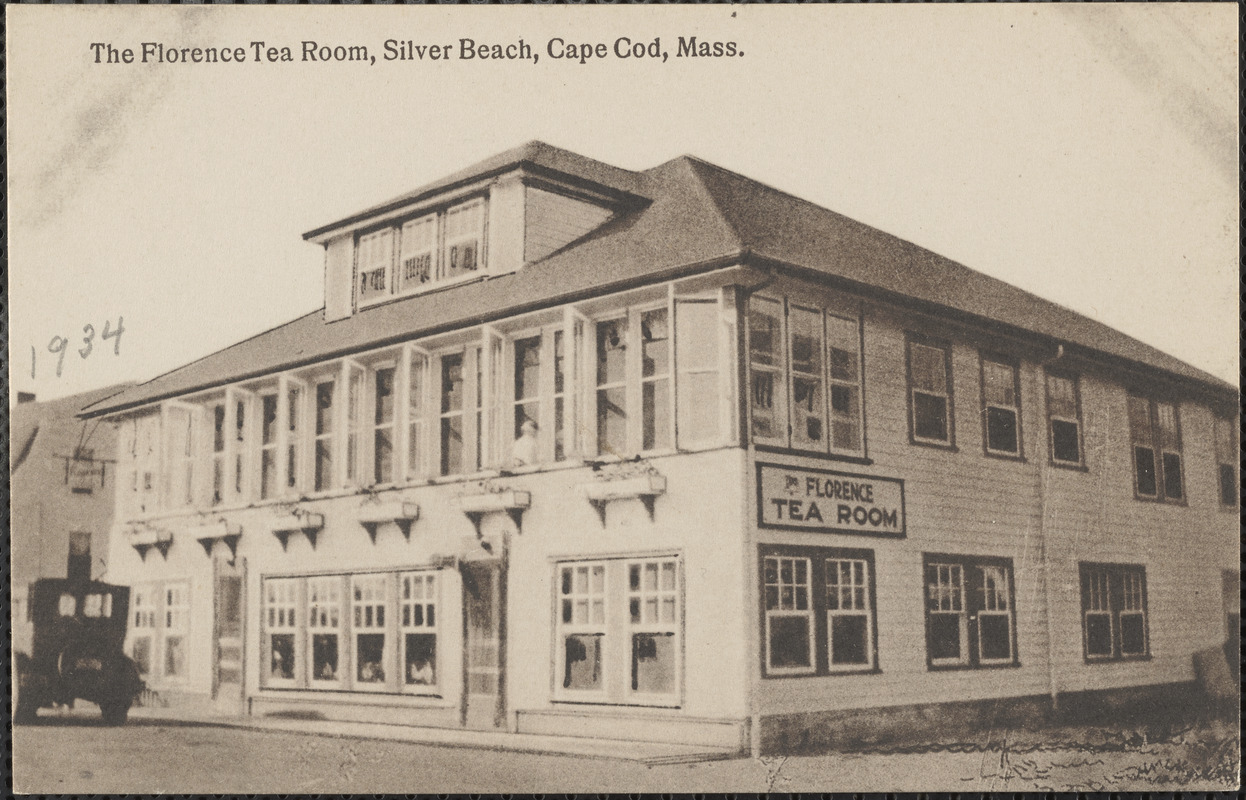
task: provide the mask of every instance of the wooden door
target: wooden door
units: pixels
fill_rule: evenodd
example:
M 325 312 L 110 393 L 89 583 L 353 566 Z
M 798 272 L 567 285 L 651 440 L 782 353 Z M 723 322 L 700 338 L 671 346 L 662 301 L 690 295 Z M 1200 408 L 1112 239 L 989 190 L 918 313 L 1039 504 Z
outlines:
M 241 559 L 235 559 L 235 564 L 218 558 L 215 562 L 214 581 L 213 681 L 213 697 L 215 709 L 218 713 L 241 715 L 243 711 L 243 666 L 245 570 Z
M 480 729 L 497 729 L 505 725 L 504 696 L 504 569 L 499 559 L 462 564 L 464 600 L 464 695 L 462 719 L 465 727 Z

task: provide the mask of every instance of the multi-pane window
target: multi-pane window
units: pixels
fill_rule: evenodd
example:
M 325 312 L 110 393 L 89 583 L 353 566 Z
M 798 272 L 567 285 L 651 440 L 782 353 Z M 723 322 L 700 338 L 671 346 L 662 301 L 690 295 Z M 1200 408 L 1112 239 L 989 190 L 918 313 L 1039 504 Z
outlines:
M 552 398 L 554 410 L 554 461 L 561 461 L 566 458 L 568 442 L 565 428 L 567 393 L 566 356 L 563 330 L 553 332 L 553 393 Z
M 826 319 L 829 363 L 828 376 L 831 423 L 831 449 L 835 452 L 863 452 L 863 443 L 860 341 L 860 329 L 857 320 L 827 314 Z
M 317 383 L 315 390 L 314 470 L 314 490 L 318 492 L 332 488 L 334 483 L 333 466 L 334 444 L 334 415 L 335 384 L 333 380 Z
M 164 601 L 163 616 L 163 673 L 166 678 L 185 678 L 187 673 L 187 660 L 189 620 L 188 600 L 189 586 L 184 583 L 172 583 L 164 585 L 163 596 Z
M 675 559 L 658 559 L 628 563 L 628 598 L 631 657 L 630 690 L 639 694 L 671 695 L 678 687 L 677 664 L 678 626 L 681 618 L 679 613 L 678 564 Z
M 423 352 L 413 352 L 411 358 L 407 390 L 408 418 L 406 476 L 407 480 L 413 480 L 426 475 L 425 452 L 427 447 L 425 414 L 427 410 L 428 372 L 430 360 Z
M 1055 373 L 1046 373 L 1047 410 L 1049 429 L 1049 450 L 1052 463 L 1061 465 L 1078 466 L 1083 465 L 1079 387 L 1076 377 Z
M 596 394 L 597 424 L 597 448 L 599 453 L 621 455 L 627 453 L 627 357 L 628 321 L 625 317 L 598 322 L 596 326 Z
M 168 497 L 167 506 L 176 508 L 191 506 L 195 501 L 195 429 L 197 414 L 195 409 L 174 405 L 166 408 L 165 421 L 167 426 L 168 482 Z
M 159 595 L 155 586 L 140 586 L 133 589 L 132 596 L 131 615 L 132 619 L 131 632 L 131 656 L 134 660 L 141 675 L 146 677 L 152 674 L 157 624 L 157 613 L 154 599 Z
M 475 272 L 480 267 L 484 219 L 484 201 L 474 200 L 449 208 L 445 214 L 444 227 L 445 227 L 442 264 L 443 275 L 444 279 L 451 279 Z
M 415 692 L 431 691 L 438 684 L 437 667 L 437 578 L 434 572 L 404 573 L 400 578 L 400 625 L 404 687 Z
M 401 249 L 397 291 L 405 294 L 433 280 L 433 262 L 435 257 L 437 234 L 437 217 L 434 213 L 405 223 L 401 229 Z
M 261 395 L 260 411 L 260 498 L 271 498 L 277 494 L 277 437 L 278 423 L 277 416 L 278 396 L 274 394 Z
M 300 476 L 303 448 L 302 439 L 304 411 L 303 400 L 304 393 L 302 388 L 297 386 L 289 386 L 287 390 L 287 411 L 286 480 L 287 488 L 291 490 L 297 489 L 300 485 Z
M 1130 395 L 1127 399 L 1135 478 L 1135 492 L 1138 497 L 1180 501 L 1184 499 L 1184 480 L 1182 472 L 1181 442 L 1176 406 L 1171 403 Z
M 159 485 L 161 422 L 159 414 L 150 414 L 136 419 L 134 442 L 132 454 L 135 465 L 135 471 L 132 476 L 136 510 L 143 513 L 155 512 L 159 507 Z
M 604 563 L 580 563 L 559 567 L 559 580 L 558 642 L 562 651 L 560 660 L 561 666 L 560 687 L 571 692 L 598 691 L 603 690 L 603 647 L 606 636 L 606 588 Z
M 440 475 L 461 474 L 463 465 L 464 415 L 464 386 L 463 353 L 453 353 L 441 356 L 440 361 Z
M 373 575 L 356 575 L 352 577 L 352 620 L 354 643 L 355 685 L 360 688 L 381 687 L 385 685 L 389 646 L 386 613 L 388 605 L 388 576 L 383 574 Z
M 291 685 L 295 679 L 296 657 L 297 611 L 299 604 L 299 582 L 293 579 L 269 579 L 264 581 L 265 651 L 267 655 L 265 675 L 267 685 Z
M 248 433 L 248 402 L 246 398 L 235 400 L 233 404 L 233 464 L 232 469 L 234 498 L 245 499 L 247 492 L 250 461 L 248 457 L 247 447 Z
M 1145 567 L 1133 565 L 1081 563 L 1080 568 L 1083 621 L 1083 641 L 1086 660 L 1094 661 L 1144 657 L 1149 653 L 1147 615 Z
M 1021 456 L 1019 383 L 1016 364 L 984 356 L 981 363 L 984 440 L 986 453 Z
M 1217 472 L 1220 504 L 1227 507 L 1235 507 L 1238 502 L 1239 483 L 1237 476 L 1237 468 L 1240 456 L 1240 446 L 1233 420 L 1226 417 L 1215 417 L 1214 422 L 1214 442 L 1218 474 Z
M 721 437 L 719 370 L 719 306 L 717 301 L 676 299 L 676 320 L 677 412 L 676 417 L 680 446 L 685 448 L 718 443 Z
M 682 661 L 681 630 L 683 616 L 679 558 L 671 556 L 558 564 L 557 569 L 556 637 L 558 652 L 556 663 L 555 697 L 611 703 L 673 706 L 679 703 Z
M 825 417 L 826 411 L 822 376 L 823 328 L 823 315 L 818 311 L 791 305 L 788 318 L 791 386 L 791 430 L 792 446 L 803 449 L 825 449 Z
M 512 462 L 516 465 L 536 464 L 540 461 L 537 433 L 540 427 L 541 409 L 541 366 L 542 340 L 539 335 L 515 340 L 513 344 L 513 412 L 515 444 L 512 449 Z
M 212 492 L 211 501 L 212 505 L 219 505 L 224 501 L 226 464 L 226 408 L 224 404 L 217 404 L 212 407 Z
M 829 652 L 829 666 L 830 670 L 853 669 L 871 665 L 872 622 L 868 574 L 869 564 L 863 559 L 850 559 L 838 558 L 824 560 L 826 608 Z
M 345 461 L 346 473 L 346 482 L 350 485 L 359 485 L 362 468 L 361 461 L 365 422 L 364 409 L 365 404 L 364 400 L 366 380 L 366 372 L 350 364 L 347 382 L 347 415 Z
M 953 441 L 952 414 L 952 396 L 950 374 L 950 353 L 948 347 L 910 340 L 908 344 L 908 378 L 911 434 L 915 442 L 950 445 Z
M 642 432 L 641 450 L 669 449 L 673 443 L 673 432 L 671 416 L 671 346 L 668 313 L 666 307 L 642 312 L 640 317 Z
M 413 694 L 437 695 L 442 684 L 437 642 L 439 619 L 438 599 L 439 573 L 431 570 L 418 571 L 265 578 L 262 583 L 263 610 L 261 635 L 266 663 L 263 683 L 265 687 L 339 691 L 406 691 Z
M 787 432 L 782 325 L 783 303 L 754 296 L 749 304 L 749 342 L 751 373 L 750 382 L 750 402 L 753 437 L 757 440 L 786 442 Z
M 765 625 L 766 662 L 769 674 L 785 674 L 814 673 L 816 669 L 814 654 L 814 615 L 810 600 L 811 580 L 810 558 L 768 556 L 764 558 L 763 581 Z
M 358 301 L 361 306 L 372 303 L 389 295 L 390 291 L 390 274 L 394 252 L 394 230 L 390 227 L 360 237 L 357 246 Z
M 754 296 L 749 301 L 750 413 L 753 440 L 761 444 L 783 445 L 799 449 L 846 455 L 864 454 L 859 321 L 812 307 Z
M 764 615 L 763 652 L 766 675 L 771 677 L 868 671 L 874 668 L 876 661 L 873 579 L 873 553 L 866 550 L 806 547 L 765 547 L 761 553 L 761 598 Z
M 372 425 L 373 433 L 373 455 L 372 482 L 378 484 L 390 483 L 394 480 L 395 400 L 395 369 L 391 367 L 375 370 L 374 382 Z
M 1015 639 L 1015 610 L 1013 602 L 1012 567 L 1009 560 L 927 555 L 925 566 L 927 637 L 927 654 L 930 665 L 936 667 L 960 666 L 966 667 L 1016 664 Z

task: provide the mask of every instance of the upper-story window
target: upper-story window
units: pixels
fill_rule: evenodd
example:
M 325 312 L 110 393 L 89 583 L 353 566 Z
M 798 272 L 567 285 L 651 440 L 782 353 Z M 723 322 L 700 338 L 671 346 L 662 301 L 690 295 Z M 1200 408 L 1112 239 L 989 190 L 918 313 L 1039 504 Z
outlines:
M 1235 507 L 1238 503 L 1239 484 L 1237 476 L 1237 467 L 1240 455 L 1240 447 L 1234 420 L 1224 417 L 1215 417 L 1214 424 L 1215 450 L 1218 469 L 1218 480 L 1220 504 L 1227 507 Z
M 981 365 L 984 441 L 987 454 L 1018 456 L 1022 455 L 1020 428 L 1020 396 L 1017 364 L 998 357 L 983 355 Z
M 484 267 L 486 204 L 484 198 L 475 198 L 449 207 L 442 211 L 428 214 L 361 235 L 357 238 L 355 261 L 355 294 L 359 307 L 365 307 L 392 297 L 414 293 L 424 288 L 468 278 L 478 273 Z
M 168 500 L 166 504 L 170 507 L 187 507 L 195 502 L 196 479 L 195 456 L 197 409 L 174 404 L 166 409 L 165 420 L 167 427 L 166 443 L 169 465 L 167 470 L 168 480 Z
M 371 304 L 390 295 L 392 265 L 394 256 L 394 230 L 388 228 L 359 237 L 357 255 L 358 297 L 360 306 Z
M 954 445 L 952 391 L 950 348 L 946 345 L 910 339 L 908 343 L 908 377 L 910 416 L 910 430 L 913 441 L 917 443 L 944 445 Z
M 260 396 L 260 497 L 265 499 L 276 496 L 278 489 L 277 477 L 278 459 L 277 441 L 278 429 L 278 395 L 274 393 L 267 393 Z
M 219 505 L 224 501 L 226 474 L 226 409 L 224 403 L 218 403 L 212 406 L 212 476 L 211 505 Z
M 395 371 L 393 367 L 387 367 L 376 370 L 374 378 L 373 415 L 372 423 L 373 431 L 373 459 L 372 482 L 378 484 L 390 483 L 394 480 L 395 406 L 394 385 Z
M 1078 380 L 1075 376 L 1049 372 L 1046 375 L 1046 392 L 1050 459 L 1053 464 L 1067 466 L 1080 466 L 1084 463 L 1081 428 L 1081 411 Z
M 325 491 L 333 486 L 334 415 L 335 383 L 331 379 L 317 384 L 315 390 L 315 421 L 314 491 Z
M 1127 401 L 1133 454 L 1136 496 L 1142 498 L 1183 501 L 1184 496 L 1180 431 L 1176 406 L 1172 403 L 1130 395 Z
M 595 391 L 593 395 L 596 411 L 597 451 L 598 455 L 615 455 L 671 449 L 674 443 L 674 422 L 672 410 L 672 382 L 671 367 L 673 359 L 668 307 L 632 309 L 622 316 L 598 321 L 596 325 Z
M 864 430 L 862 422 L 862 380 L 859 320 L 804 305 L 756 296 L 749 303 L 750 407 L 752 437 L 755 442 L 844 455 L 864 454 Z
M 463 353 L 444 354 L 440 359 L 440 451 L 440 475 L 448 475 L 462 472 L 463 456 L 464 423 L 463 414 L 464 386 Z

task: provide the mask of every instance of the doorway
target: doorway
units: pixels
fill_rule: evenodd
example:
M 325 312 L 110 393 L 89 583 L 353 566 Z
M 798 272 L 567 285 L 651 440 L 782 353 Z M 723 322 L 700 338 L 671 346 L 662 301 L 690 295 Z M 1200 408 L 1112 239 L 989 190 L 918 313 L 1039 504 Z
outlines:
M 505 570 L 501 559 L 466 562 L 461 565 L 464 599 L 464 685 L 462 719 L 464 727 L 489 730 L 502 728 L 505 724 L 504 692 Z
M 214 562 L 213 688 L 213 704 L 215 712 L 228 715 L 241 715 L 243 711 L 243 660 L 245 563 L 243 559 L 226 560 L 218 557 Z

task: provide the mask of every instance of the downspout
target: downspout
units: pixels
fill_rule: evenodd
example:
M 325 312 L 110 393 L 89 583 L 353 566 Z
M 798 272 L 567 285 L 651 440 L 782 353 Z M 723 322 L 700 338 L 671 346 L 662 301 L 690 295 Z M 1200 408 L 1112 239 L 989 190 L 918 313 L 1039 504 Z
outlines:
M 1047 513 L 1046 498 L 1047 478 L 1050 472 L 1048 465 L 1039 461 L 1038 495 L 1040 516 L 1039 523 L 1039 550 L 1043 573 L 1044 601 L 1047 637 L 1047 661 L 1051 710 L 1054 717 L 1059 711 L 1059 689 L 1054 651 L 1055 634 L 1052 607 L 1052 570 L 1047 547 Z M 1043 368 L 1062 359 L 1064 355 L 1064 344 L 1057 344 L 1055 356 L 1042 362 Z M 1049 423 L 1044 426 L 1044 441 L 1050 458 Z M 1045 370 L 1041 376 L 1044 401 L 1044 409 L 1046 404 L 1046 379 Z

